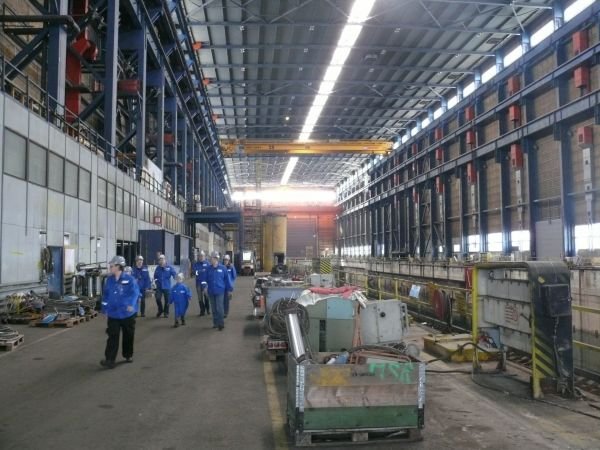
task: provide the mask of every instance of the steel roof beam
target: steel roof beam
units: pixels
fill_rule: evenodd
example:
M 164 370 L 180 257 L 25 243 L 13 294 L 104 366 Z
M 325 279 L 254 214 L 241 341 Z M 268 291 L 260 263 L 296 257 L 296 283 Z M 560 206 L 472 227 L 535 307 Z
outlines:
M 306 105 L 295 105 L 293 113 L 288 112 L 293 108 L 287 105 L 235 105 L 231 106 L 219 105 L 212 107 L 215 109 L 230 109 L 255 110 L 259 109 L 278 110 L 284 111 L 281 115 L 293 115 L 298 113 L 298 110 L 304 109 L 308 110 L 313 105 L 310 104 Z M 351 106 L 327 104 L 324 109 L 335 109 L 344 108 L 344 111 L 351 110 L 391 110 L 400 112 L 405 111 L 415 111 L 426 112 L 430 110 L 427 108 L 421 108 L 401 107 L 397 108 L 393 106 L 376 106 L 372 105 L 358 106 Z M 227 115 L 217 114 L 221 118 L 227 118 Z M 256 117 L 263 117 L 265 116 L 257 114 Z M 250 115 L 244 115 L 244 117 L 250 117 Z
M 341 99 L 345 98 L 352 99 L 386 99 L 403 100 L 426 101 L 440 101 L 439 96 L 432 97 L 422 96 L 411 96 L 392 94 L 377 95 L 373 94 L 369 95 L 361 94 L 345 94 L 345 95 L 333 93 L 329 97 Z M 295 98 L 314 98 L 315 94 L 297 93 L 275 94 L 247 93 L 243 93 L 235 94 L 216 94 L 208 95 L 209 98 L 220 98 L 225 99 L 229 98 L 233 99 L 238 98 L 255 97 L 284 98 L 288 97 Z M 213 105 L 213 108 L 220 108 L 220 105 Z M 258 106 L 269 106 L 267 105 L 255 105 Z
M 504 6 L 509 7 L 513 6 L 516 8 L 544 9 L 552 9 L 552 5 L 548 5 L 543 2 L 514 3 L 509 0 L 422 0 L 431 3 L 436 3 L 459 4 L 472 4 L 484 6 Z
M 389 71 L 415 71 L 426 72 L 473 74 L 476 71 L 473 69 L 468 69 L 441 67 L 417 66 L 403 66 L 401 65 L 395 66 L 380 64 L 344 64 L 344 68 L 353 69 L 375 69 Z M 299 67 L 320 68 L 329 66 L 329 62 L 324 62 L 320 63 L 259 63 L 237 64 L 203 64 L 201 68 L 208 69 L 263 68 L 297 68 Z
M 232 45 L 234 44 L 218 45 L 204 44 L 200 51 L 223 50 L 238 50 L 242 51 L 255 50 L 302 50 L 306 49 L 313 50 L 330 50 L 337 47 L 337 41 L 330 44 L 253 44 Z M 492 57 L 496 55 L 493 51 L 484 51 L 460 49 L 433 48 L 419 47 L 394 46 L 386 45 L 379 46 L 371 45 L 357 45 L 352 47 L 355 50 L 362 50 L 379 52 L 382 50 L 399 52 L 427 53 L 457 55 L 469 55 L 485 57 Z
M 338 119 L 342 120 L 349 119 L 378 120 L 393 120 L 397 121 L 410 120 L 404 117 L 380 116 L 350 115 L 326 115 L 322 114 L 319 118 L 330 119 Z M 255 114 L 249 115 L 245 114 L 241 115 L 218 115 L 217 119 L 229 119 L 242 120 L 246 118 L 257 118 L 261 119 L 278 118 L 285 116 L 285 112 L 281 114 Z M 425 112 L 429 110 L 416 107 L 414 110 L 406 109 L 402 111 L 409 112 L 413 111 L 418 112 Z M 366 107 L 362 109 L 377 109 Z M 281 123 L 288 125 L 287 121 Z M 385 108 L 387 109 L 394 110 L 394 108 Z
M 423 25 L 412 23 L 367 23 L 362 24 L 363 28 L 389 29 L 430 31 L 468 33 L 474 34 L 485 33 L 491 34 L 520 35 L 521 33 L 518 27 L 512 30 L 508 30 L 493 28 L 460 26 L 441 24 L 441 27 L 430 25 Z M 242 27 L 300 27 L 306 28 L 313 27 L 327 28 L 334 27 L 344 27 L 347 23 L 346 21 L 326 22 L 255 22 L 251 21 L 247 22 L 243 21 L 209 21 L 189 20 L 189 26 L 212 27 L 216 26 L 235 27 L 239 28 Z
M 336 86 L 343 85 L 386 86 L 410 86 L 420 88 L 448 88 L 455 89 L 458 87 L 452 84 L 412 82 L 408 81 L 389 81 L 367 80 L 336 80 Z M 322 80 L 312 80 L 260 79 L 255 80 L 222 80 L 214 81 L 208 86 L 213 87 L 222 85 L 229 86 L 229 85 L 243 87 L 246 85 L 265 84 L 279 84 L 296 85 L 301 84 L 311 87 L 313 84 L 318 85 Z M 336 94 L 334 90 L 333 95 Z

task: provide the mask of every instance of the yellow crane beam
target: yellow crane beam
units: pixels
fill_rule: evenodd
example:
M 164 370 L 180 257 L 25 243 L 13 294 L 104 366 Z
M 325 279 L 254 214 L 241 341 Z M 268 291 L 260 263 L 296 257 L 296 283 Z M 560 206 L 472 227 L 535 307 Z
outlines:
M 279 140 L 233 140 L 223 139 L 220 143 L 225 156 L 270 154 L 293 155 L 325 155 L 345 153 L 348 154 L 386 154 L 390 152 L 392 148 L 392 142 L 371 140 L 353 140 L 300 142 Z

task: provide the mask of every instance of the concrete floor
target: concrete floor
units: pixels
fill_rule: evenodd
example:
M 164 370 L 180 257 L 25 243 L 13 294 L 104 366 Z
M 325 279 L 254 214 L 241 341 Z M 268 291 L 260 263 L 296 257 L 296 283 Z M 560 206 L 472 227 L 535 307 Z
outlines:
M 25 345 L 13 352 L 0 354 L 0 449 L 173 449 L 282 449 L 292 447 L 284 435 L 286 379 L 283 363 L 266 363 L 259 349 L 260 323 L 249 318 L 252 278 L 238 278 L 237 289 L 225 330 L 221 333 L 212 329 L 210 318 L 197 316 L 198 304 L 192 301 L 187 327 L 173 329 L 171 319 L 154 319 L 154 300 L 148 299 L 149 318 L 137 320 L 135 363 L 121 365 L 111 371 L 101 369 L 97 362 L 102 358 L 105 339 L 103 318 L 98 318 L 70 329 L 36 329 L 21 327 L 26 337 Z M 379 449 L 600 449 L 600 421 L 540 403 L 517 399 L 475 385 L 466 374 L 429 374 L 427 385 L 426 422 L 423 442 L 370 446 Z M 434 369 L 456 368 L 436 362 Z M 506 389 L 524 389 L 517 382 Z M 568 404 L 580 408 L 585 401 Z

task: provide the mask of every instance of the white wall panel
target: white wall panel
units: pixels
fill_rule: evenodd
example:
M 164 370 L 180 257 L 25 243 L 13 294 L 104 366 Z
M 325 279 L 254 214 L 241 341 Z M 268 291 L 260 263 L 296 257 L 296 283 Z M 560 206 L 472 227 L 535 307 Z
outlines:
M 79 143 L 75 141 L 71 138 L 67 136 L 66 143 L 66 159 L 74 163 L 78 164 L 79 160 Z
M 123 214 L 119 213 L 116 213 L 116 223 L 115 236 L 117 240 L 125 240 L 124 231 L 124 221 Z
M 64 222 L 63 218 L 64 212 L 64 195 L 53 191 L 48 191 L 48 211 L 47 230 L 58 231 L 62 233 L 64 228 L 63 226 Z M 56 243 L 51 245 L 57 245 Z
M 78 206 L 79 200 L 73 197 L 65 196 L 64 215 L 64 231 L 71 233 L 78 233 L 79 229 L 79 210 Z
M 79 233 L 84 234 L 88 236 L 91 235 L 91 222 L 90 215 L 91 205 L 87 202 L 79 200 L 79 218 L 78 222 L 79 226 Z
M 107 215 L 108 211 L 104 208 L 100 207 L 97 210 L 97 229 L 96 234 L 98 237 L 102 237 L 107 238 Z
M 5 126 L 25 136 L 27 136 L 29 119 L 28 116 L 28 111 L 19 103 L 7 96 L 4 96 L 5 102 L 5 111 L 11 111 L 11 114 L 6 114 L 4 120 Z
M 26 202 L 27 198 L 26 193 L 27 187 L 27 183 L 24 181 L 4 174 L 3 179 L 2 214 L 2 221 L 3 223 L 16 225 L 24 227 L 26 226 Z
M 2 228 L 2 244 L 1 248 L 2 260 L 1 280 L 3 284 L 27 282 L 34 282 L 39 280 L 39 273 L 38 264 L 40 252 L 39 235 L 39 230 L 31 228 L 26 231 L 25 227 L 17 226 L 8 224 L 4 224 Z
M 33 184 L 29 184 L 27 195 L 27 226 L 45 230 L 47 221 L 48 199 L 47 189 Z
M 90 253 L 90 247 L 91 243 L 90 240 L 90 236 L 85 234 L 79 234 L 78 252 L 77 261 L 79 263 L 91 263 L 92 261 Z M 95 239 L 94 242 L 95 245 Z
M 29 138 L 43 147 L 46 148 L 48 147 L 49 132 L 49 128 L 48 123 L 37 116 L 30 113 L 29 132 Z
M 49 130 L 49 141 L 48 148 L 55 153 L 59 155 L 64 157 L 66 150 L 65 151 L 66 145 L 66 137 L 64 133 L 56 128 L 50 125 Z
M 84 146 L 80 146 L 80 166 L 90 171 L 91 171 L 92 163 L 92 153 Z

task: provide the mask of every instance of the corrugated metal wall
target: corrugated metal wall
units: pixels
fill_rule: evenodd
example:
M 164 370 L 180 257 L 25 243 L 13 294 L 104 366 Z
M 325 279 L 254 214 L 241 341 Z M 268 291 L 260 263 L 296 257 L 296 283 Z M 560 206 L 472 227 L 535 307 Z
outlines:
M 288 216 L 287 231 L 287 257 L 295 258 L 316 257 L 317 235 L 317 222 L 316 217 L 298 217 Z

